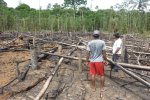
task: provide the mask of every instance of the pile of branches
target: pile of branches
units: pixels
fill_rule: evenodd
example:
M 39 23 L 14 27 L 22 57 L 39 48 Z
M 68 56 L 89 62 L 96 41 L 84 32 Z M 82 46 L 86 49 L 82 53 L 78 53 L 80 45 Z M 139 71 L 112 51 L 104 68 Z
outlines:
M 36 97 L 36 100 L 39 100 L 44 94 L 48 88 L 50 83 L 57 72 L 59 68 L 59 67 L 64 60 L 64 58 L 70 59 L 69 60 L 65 62 L 67 63 L 71 62 L 71 60 L 79 60 L 79 64 L 81 63 L 80 61 L 86 59 L 79 57 L 80 56 L 76 57 L 71 56 L 73 52 L 77 49 L 81 51 L 85 51 L 87 43 L 91 39 L 91 34 L 89 33 L 83 33 L 81 34 L 68 32 L 70 33 L 49 33 L 37 34 L 25 33 L 21 34 L 21 37 L 23 37 L 23 43 L 21 47 L 22 48 L 29 51 L 31 46 L 41 47 L 39 53 L 38 60 L 43 59 L 49 57 L 55 56 L 59 58 L 59 60 L 56 64 L 50 75 L 46 76 L 43 78 L 34 83 L 33 85 L 26 88 L 22 90 L 21 91 L 24 91 L 29 90 L 42 81 L 46 79 L 46 82 L 45 82 L 43 87 L 39 93 Z M 124 39 L 124 48 L 126 48 L 123 56 L 125 56 L 128 61 L 128 63 L 123 63 L 118 65 L 125 73 L 129 74 L 129 75 L 143 84 L 149 87 L 149 82 L 150 78 L 149 77 L 150 71 L 149 73 L 150 68 L 148 67 L 150 63 L 149 62 L 150 57 L 149 46 L 149 40 L 146 41 L 142 38 L 134 38 L 134 36 L 126 35 L 125 34 L 122 38 Z M 19 66 L 18 61 L 16 67 L 17 72 L 17 76 L 14 80 L 17 79 L 20 81 L 24 81 L 29 69 L 32 65 L 30 62 L 23 73 L 20 72 L 18 66 Z M 113 40 L 110 34 L 102 34 L 102 38 L 105 42 L 106 40 L 107 50 L 111 53 L 111 49 L 113 42 Z M 12 49 L 11 45 L 14 45 L 13 42 L 20 38 L 17 34 L 16 37 L 10 37 L 13 39 L 4 46 L 8 49 L 7 50 L 3 49 L 0 51 L 6 52 L 4 51 L 8 51 Z M 67 85 L 65 84 L 60 87 L 59 86 L 57 93 L 61 93 L 65 87 Z M 60 53 L 62 49 L 67 49 L 68 52 L 63 54 Z M 16 91 L 9 94 L 15 94 L 20 93 L 20 91 Z M 18 49 L 19 45 L 17 43 L 17 46 L 13 47 L 13 49 Z M 2 88 L 2 89 L 9 85 L 13 80 L 10 82 L 10 83 L 3 87 Z M 110 60 L 108 61 L 112 64 L 116 64 Z M 48 47 L 44 47 L 47 43 Z M 54 53 L 57 51 L 59 53 Z M 48 97 L 48 92 L 47 94 L 47 99 Z M 148 45 L 144 44 L 148 43 Z

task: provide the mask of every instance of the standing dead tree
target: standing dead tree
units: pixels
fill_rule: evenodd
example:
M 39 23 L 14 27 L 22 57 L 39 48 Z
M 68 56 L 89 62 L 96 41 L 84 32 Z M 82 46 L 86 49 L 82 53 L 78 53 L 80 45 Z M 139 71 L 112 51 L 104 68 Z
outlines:
M 38 65 L 37 54 L 37 50 L 35 42 L 35 37 L 33 37 L 33 46 L 31 48 L 31 61 L 32 69 L 38 69 Z

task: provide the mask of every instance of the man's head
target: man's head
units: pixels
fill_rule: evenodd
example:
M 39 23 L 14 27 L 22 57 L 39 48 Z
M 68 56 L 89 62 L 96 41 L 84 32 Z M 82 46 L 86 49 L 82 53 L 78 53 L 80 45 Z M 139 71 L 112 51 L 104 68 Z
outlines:
M 18 39 L 23 40 L 23 36 L 22 35 L 18 37 L 20 38 Z
M 119 37 L 120 39 L 120 34 L 118 33 L 114 33 L 113 36 L 118 39 Z
M 100 31 L 96 30 L 93 32 L 93 37 L 95 38 L 99 38 L 100 35 Z

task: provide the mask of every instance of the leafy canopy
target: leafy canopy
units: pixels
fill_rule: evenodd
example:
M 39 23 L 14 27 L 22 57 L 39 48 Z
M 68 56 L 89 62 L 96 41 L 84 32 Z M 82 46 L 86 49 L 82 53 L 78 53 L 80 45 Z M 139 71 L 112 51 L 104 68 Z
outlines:
M 0 0 L 0 7 L 6 7 L 7 5 L 7 4 L 4 0 Z
M 88 0 L 64 0 L 64 2 L 65 6 L 75 8 L 73 9 L 77 9 L 80 5 L 86 5 L 87 1 Z

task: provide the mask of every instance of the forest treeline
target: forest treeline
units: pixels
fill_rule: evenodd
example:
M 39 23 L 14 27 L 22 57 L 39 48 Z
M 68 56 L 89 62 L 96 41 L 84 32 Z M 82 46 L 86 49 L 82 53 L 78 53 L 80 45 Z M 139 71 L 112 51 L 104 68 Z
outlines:
M 93 11 L 86 7 L 79 7 L 78 9 L 74 9 L 60 5 L 56 4 L 51 7 L 51 5 L 48 5 L 47 9 L 43 10 L 44 9 L 38 10 L 31 8 L 26 4 L 20 4 L 18 7 L 14 8 L 7 7 L 7 4 L 2 0 L 0 0 L 0 31 L 17 31 L 21 32 L 30 31 L 40 31 L 44 30 L 53 31 L 92 31 L 95 29 L 100 29 L 104 31 L 115 32 L 113 31 L 118 31 L 124 33 L 129 33 L 133 32 L 140 33 L 150 32 L 150 12 L 146 12 L 137 10 L 131 10 L 129 11 L 125 9 L 121 9 L 117 11 L 116 11 L 112 8 L 104 10 L 101 10 Z

